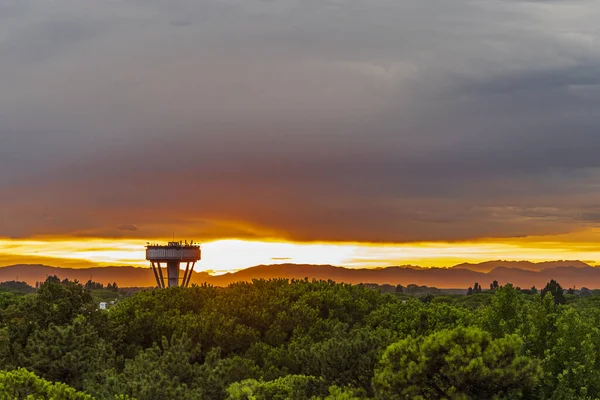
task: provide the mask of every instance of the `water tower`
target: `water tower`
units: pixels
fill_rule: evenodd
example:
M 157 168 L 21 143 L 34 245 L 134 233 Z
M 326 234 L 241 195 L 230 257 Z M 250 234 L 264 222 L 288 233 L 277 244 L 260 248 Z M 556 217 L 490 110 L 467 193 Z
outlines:
M 167 281 L 168 287 L 179 286 L 188 287 L 193 271 L 196 262 L 201 259 L 201 253 L 200 246 L 195 244 L 181 242 L 169 242 L 168 245 L 150 245 L 146 246 L 146 259 L 150 261 L 157 283 L 158 288 L 165 288 L 165 281 L 161 264 L 165 262 L 167 271 Z M 186 266 L 180 283 L 180 265 L 186 262 Z

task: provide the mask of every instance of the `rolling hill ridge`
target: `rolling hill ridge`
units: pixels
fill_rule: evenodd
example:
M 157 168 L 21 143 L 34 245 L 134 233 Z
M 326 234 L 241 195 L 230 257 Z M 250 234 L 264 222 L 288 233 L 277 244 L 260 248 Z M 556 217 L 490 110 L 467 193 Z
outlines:
M 214 276 L 204 272 L 194 272 L 191 282 L 197 284 L 206 283 L 216 286 L 225 286 L 231 283 L 263 278 L 308 279 L 330 280 L 355 284 L 362 283 L 371 283 L 401 285 L 415 284 L 445 288 L 468 288 L 476 282 L 485 287 L 495 280 L 502 284 L 509 282 L 524 288 L 544 286 L 550 279 L 556 279 L 565 287 L 574 287 L 600 288 L 600 269 L 579 261 L 562 261 L 539 263 L 495 261 L 478 264 L 462 264 L 449 268 L 417 268 L 410 266 L 378 268 L 374 269 L 353 269 L 328 265 L 310 265 L 288 264 L 260 265 L 232 273 Z M 33 285 L 39 281 L 44 281 L 48 276 L 55 275 L 62 279 L 76 279 L 83 283 L 90 279 L 103 283 L 116 282 L 121 287 L 155 287 L 154 277 L 150 268 L 125 267 L 100 267 L 83 269 L 61 268 L 42 265 L 19 265 L 0 267 L 0 281 L 19 280 Z

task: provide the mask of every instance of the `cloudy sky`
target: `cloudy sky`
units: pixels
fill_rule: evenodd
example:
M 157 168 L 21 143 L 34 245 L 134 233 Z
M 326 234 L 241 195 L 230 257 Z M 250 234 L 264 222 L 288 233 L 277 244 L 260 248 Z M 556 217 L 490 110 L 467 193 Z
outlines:
M 171 233 L 204 241 L 235 238 L 254 241 L 277 240 L 290 242 L 407 244 L 489 242 L 541 247 L 558 241 L 566 252 L 591 241 L 600 227 L 600 7 L 599 1 L 437 0 L 0 0 L 0 233 L 5 247 L 35 241 L 68 241 L 118 238 L 129 240 L 170 237 Z

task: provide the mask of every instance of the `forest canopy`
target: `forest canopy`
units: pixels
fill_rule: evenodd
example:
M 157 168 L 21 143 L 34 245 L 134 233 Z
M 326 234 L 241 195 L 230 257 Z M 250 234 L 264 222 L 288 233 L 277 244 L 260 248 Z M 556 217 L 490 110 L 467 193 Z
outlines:
M 539 291 L 491 284 L 489 291 L 476 284 L 467 295 L 450 295 L 429 289 L 406 291 L 401 286 L 389 292 L 374 285 L 351 285 L 325 281 L 257 280 L 221 288 L 206 285 L 142 291 L 122 297 L 116 285 L 103 286 L 90 282 L 84 284 L 50 277 L 35 290 L 12 282 L 0 294 L 0 398 L 105 399 L 349 399 L 583 399 L 600 397 L 600 297 L 588 290 L 566 291 L 554 280 Z M 108 310 L 98 309 L 98 291 L 112 292 L 117 302 Z

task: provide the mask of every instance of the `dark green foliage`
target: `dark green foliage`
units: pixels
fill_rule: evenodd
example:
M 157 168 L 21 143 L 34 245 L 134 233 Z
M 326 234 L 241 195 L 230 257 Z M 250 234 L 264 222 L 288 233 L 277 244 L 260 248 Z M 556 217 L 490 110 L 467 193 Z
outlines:
M 111 370 L 106 372 L 102 377 L 96 376 L 96 381 L 87 383 L 87 389 L 101 398 L 111 398 L 115 394 L 125 394 L 137 399 L 187 399 L 191 400 L 201 398 L 202 394 L 201 390 L 195 385 L 195 381 L 200 375 L 201 366 L 197 363 L 200 349 L 185 337 L 169 341 L 163 338 L 161 345 L 155 344 L 151 347 L 142 351 L 132 360 L 127 360 L 122 371 Z
M 565 296 L 557 282 L 550 282 L 542 294 L 495 283 L 485 293 L 477 282 L 467 296 L 417 285 L 399 286 L 371 284 L 350 285 L 324 281 L 255 280 L 251 283 L 237 283 L 225 288 L 206 286 L 139 291 L 129 295 L 111 283 L 101 289 L 91 281 L 84 285 L 51 277 L 33 294 L 0 293 L 0 366 L 28 384 L 17 390 L 37 390 L 33 398 L 79 398 L 112 399 L 116 398 L 155 399 L 307 399 L 348 400 L 382 398 L 495 398 L 569 399 L 600 398 L 600 294 L 584 289 Z M 108 312 L 97 310 L 98 299 L 118 299 Z M 52 390 L 50 381 L 65 383 Z M 55 396 L 53 390 L 61 390 L 68 394 Z
M 553 347 L 556 339 L 557 321 L 559 310 L 555 303 L 551 294 L 547 293 L 543 298 L 539 295 L 533 296 L 533 301 L 529 303 L 525 303 L 527 306 L 522 309 L 521 316 L 522 320 L 519 323 L 519 329 L 520 335 L 525 339 L 525 349 L 527 354 L 535 356 L 541 359 L 544 357 L 546 350 Z
M 563 289 L 559 283 L 555 280 L 551 280 L 551 281 L 547 283 L 546 287 L 541 291 L 542 297 L 547 293 L 551 293 L 553 297 L 556 304 L 565 304 L 566 300 Z
M 452 330 L 444 330 L 431 335 L 414 338 L 409 337 L 390 346 L 383 355 L 380 368 L 376 372 L 373 381 L 376 397 L 380 399 L 410 399 L 417 398 L 430 399 L 451 398 L 474 399 L 491 399 L 495 397 L 524 398 L 538 386 L 542 373 L 537 361 L 521 354 L 522 341 L 517 335 L 508 335 L 503 338 L 494 340 L 490 334 L 473 327 L 469 328 L 459 327 Z
M 84 379 L 94 374 L 99 374 L 113 365 L 115 356 L 110 344 L 101 339 L 95 328 L 83 316 L 79 316 L 70 324 L 60 326 L 52 324 L 46 329 L 35 331 L 29 338 L 26 346 L 20 356 L 19 364 L 41 376 L 52 381 L 68 382 L 72 386 L 78 389 L 82 389 Z
M 516 332 L 521 322 L 521 315 L 523 311 L 523 302 L 522 298 L 516 289 L 510 283 L 496 289 L 489 306 L 479 309 L 481 316 L 482 325 L 487 331 L 491 333 L 494 338 L 500 338 L 507 334 L 511 334 Z
M 555 326 L 551 344 L 551 351 L 546 352 L 543 362 L 545 374 L 545 394 L 547 398 L 560 399 L 598 398 L 600 391 L 600 355 L 598 349 L 600 349 L 600 332 L 598 328 L 598 323 L 600 316 L 597 308 L 590 312 L 577 312 L 573 309 L 566 309 L 558 317 L 555 322 Z
M 469 288 L 470 294 L 477 294 L 482 293 L 482 289 L 478 282 L 475 282 L 474 286 L 471 288 Z
M 93 400 L 92 396 L 79 392 L 65 384 L 61 383 L 52 383 L 38 377 L 34 374 L 24 369 L 9 371 L 0 371 L 0 399 L 38 399 L 83 400 Z
M 90 279 L 91 280 L 88 280 L 84 286 L 87 290 L 100 290 L 104 289 L 104 285 L 100 283 L 96 282 L 95 282 Z
M 228 399 L 235 400 L 304 400 L 327 395 L 329 391 L 325 381 L 322 379 L 311 376 L 295 375 L 290 375 L 268 382 L 258 381 L 253 379 L 240 382 L 231 385 L 227 391 L 229 396 Z
M 72 321 L 76 316 L 80 315 L 93 320 L 97 311 L 96 305 L 89 291 L 76 281 L 72 282 L 65 280 L 61 282 L 55 277 L 49 277 L 40 287 L 36 296 L 32 298 L 28 305 L 30 309 L 29 312 L 30 322 L 36 324 L 38 328 L 46 329 L 50 324 L 59 325 L 67 324 Z
M 37 342 L 44 346 L 44 331 L 50 334 L 55 333 L 70 324 L 78 317 L 80 326 L 87 325 L 93 326 L 92 330 L 105 329 L 106 319 L 97 309 L 95 303 L 90 294 L 83 286 L 75 282 L 61 282 L 57 277 L 49 277 L 40 287 L 37 294 L 22 297 L 16 302 L 12 302 L 6 307 L 1 310 L 0 319 L 3 328 L 0 338 L 6 335 L 9 345 L 0 351 L 2 365 L 6 367 L 25 366 L 36 351 L 34 349 Z M 62 340 L 58 339 L 59 347 L 64 343 L 70 342 L 70 339 Z M 59 354 L 49 353 L 53 357 L 59 357 Z M 76 332 L 72 337 L 78 336 Z M 29 346 L 29 350 L 25 349 Z
M 323 341 L 314 343 L 308 338 L 290 343 L 291 358 L 301 367 L 298 371 L 311 375 L 323 377 L 328 383 L 337 385 L 369 388 L 372 373 L 381 355 L 383 348 L 393 340 L 393 335 L 390 331 L 383 329 L 359 329 L 351 330 L 346 326 L 337 326 L 334 330 L 332 337 Z
M 430 293 L 427 294 L 419 298 L 420 300 L 421 301 L 425 303 L 429 303 L 434 299 L 434 295 Z
M 0 292 L 0 309 L 4 310 L 5 309 L 12 305 L 14 305 L 18 303 L 18 295 L 10 292 Z M 2 314 L 0 314 L 0 319 L 2 316 Z M 0 322 L 2 322 L 1 319 Z
M 407 294 L 416 296 L 418 295 L 437 294 L 441 294 L 441 290 L 434 287 L 420 286 L 414 284 L 410 284 L 403 288 L 402 292 Z
M 36 289 L 25 282 L 17 281 L 9 281 L 5 282 L 0 282 L 0 292 L 8 292 L 16 294 L 27 294 L 35 292 Z

